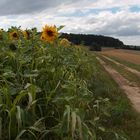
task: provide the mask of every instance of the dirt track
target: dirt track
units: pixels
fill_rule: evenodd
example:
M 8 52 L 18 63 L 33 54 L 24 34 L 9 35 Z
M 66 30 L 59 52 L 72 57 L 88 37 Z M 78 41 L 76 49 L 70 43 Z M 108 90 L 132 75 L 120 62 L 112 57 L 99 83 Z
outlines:
M 112 77 L 118 84 L 120 87 L 125 93 L 130 100 L 135 110 L 137 110 L 140 114 L 140 87 L 138 87 L 134 85 L 122 76 L 114 69 L 107 65 L 104 61 L 97 57 L 97 58 L 101 64 L 102 64 L 105 69 Z
M 125 50 L 117 49 L 119 50 L 115 49 L 106 49 L 101 52 L 101 53 L 109 56 L 113 56 L 123 59 L 132 63 L 140 65 L 140 51 L 126 50 Z
M 126 66 L 125 65 L 118 62 L 106 56 L 102 55 L 104 58 L 116 64 L 116 65 L 123 66 L 123 68 L 133 73 L 139 77 L 140 77 L 140 72 L 136 70 Z

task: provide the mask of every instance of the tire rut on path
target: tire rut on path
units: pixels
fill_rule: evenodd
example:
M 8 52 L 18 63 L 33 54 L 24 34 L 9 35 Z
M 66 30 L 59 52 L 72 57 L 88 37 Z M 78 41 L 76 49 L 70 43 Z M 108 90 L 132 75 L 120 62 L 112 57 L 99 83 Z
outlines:
M 126 79 L 121 75 L 114 69 L 107 65 L 106 64 L 103 60 L 98 57 L 96 57 L 97 59 L 100 63 L 105 69 L 112 77 L 117 83 L 119 86 L 125 93 L 131 102 L 135 110 L 140 113 L 140 87 L 134 86 L 132 86 L 132 83 Z
M 102 55 L 104 58 L 114 63 L 119 66 L 123 66 L 124 68 L 132 73 L 133 73 L 138 76 L 140 77 L 140 72 L 132 68 L 125 66 L 125 65 L 118 62 L 106 56 Z

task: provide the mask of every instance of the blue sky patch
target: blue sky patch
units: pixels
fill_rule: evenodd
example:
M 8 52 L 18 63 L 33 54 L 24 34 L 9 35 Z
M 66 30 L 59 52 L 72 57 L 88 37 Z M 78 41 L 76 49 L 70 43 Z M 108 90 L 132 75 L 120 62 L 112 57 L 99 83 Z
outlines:
M 81 17 L 86 16 L 90 14 L 97 14 L 101 12 L 110 11 L 108 12 L 116 13 L 120 11 L 121 9 L 118 7 L 114 7 L 112 8 L 108 8 L 100 9 L 96 8 L 87 10 L 88 11 L 82 12 L 81 10 L 77 10 L 71 13 L 61 14 L 58 16 L 69 17 Z
M 136 6 L 131 6 L 130 9 L 131 12 L 140 12 L 140 6 L 138 6 L 134 5 Z

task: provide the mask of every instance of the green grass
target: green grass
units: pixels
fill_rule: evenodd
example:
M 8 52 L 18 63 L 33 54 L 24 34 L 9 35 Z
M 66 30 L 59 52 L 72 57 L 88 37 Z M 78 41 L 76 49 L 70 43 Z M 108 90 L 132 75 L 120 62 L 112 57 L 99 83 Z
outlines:
M 106 122 L 105 123 L 108 127 L 125 135 L 127 135 L 129 140 L 139 140 L 140 136 L 140 114 L 137 113 L 132 107 L 129 100 L 123 92 L 123 91 L 119 89 L 118 85 L 116 83 L 100 64 L 97 61 L 96 63 L 96 67 L 98 68 L 98 72 L 96 73 L 96 77 L 94 77 L 95 81 L 94 82 L 94 86 L 92 87 L 94 90 L 95 94 L 102 97 L 106 97 L 110 99 L 111 104 L 110 113 L 112 117 Z
M 109 58 L 113 59 L 118 62 L 125 65 L 138 71 L 140 71 L 140 65 L 132 63 L 128 61 L 126 61 L 120 58 L 112 56 L 107 55 L 107 57 L 111 57 Z

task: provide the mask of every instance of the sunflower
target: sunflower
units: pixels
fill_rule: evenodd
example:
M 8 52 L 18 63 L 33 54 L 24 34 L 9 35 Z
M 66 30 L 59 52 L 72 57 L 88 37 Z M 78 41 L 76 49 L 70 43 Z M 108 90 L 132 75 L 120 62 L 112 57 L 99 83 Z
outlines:
M 61 38 L 60 45 L 66 47 L 70 46 L 71 43 L 65 38 L 63 38 L 62 40 Z
M 21 33 L 23 33 L 24 38 L 29 39 L 30 38 L 30 34 L 28 30 L 25 30 Z
M 45 41 L 45 38 L 43 34 L 42 34 L 40 38 L 42 41 Z
M 1 32 L 5 31 L 1 28 L 0 31 Z
M 12 31 L 14 32 L 10 32 L 9 35 L 11 40 L 15 40 L 19 38 L 17 31 Z
M 42 40 L 50 42 L 53 42 L 58 36 L 58 32 L 56 26 L 50 26 L 46 25 L 43 29 L 41 37 L 41 41 Z
M 0 39 L 3 39 L 3 29 L 0 29 Z

